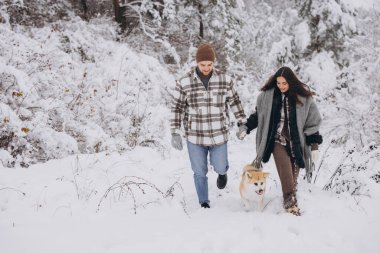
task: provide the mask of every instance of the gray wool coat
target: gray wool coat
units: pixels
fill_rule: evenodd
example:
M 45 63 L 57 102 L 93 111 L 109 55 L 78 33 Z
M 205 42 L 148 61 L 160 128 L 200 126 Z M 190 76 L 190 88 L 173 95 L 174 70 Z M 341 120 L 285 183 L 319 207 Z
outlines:
M 304 97 L 298 96 L 303 105 L 297 104 L 296 110 L 297 122 L 297 127 L 299 135 L 301 147 L 305 164 L 306 174 L 308 178 L 311 174 L 309 173 L 312 172 L 311 151 L 310 146 L 306 145 L 305 137 L 313 134 L 319 131 L 322 119 L 315 102 L 312 97 Z M 256 135 L 256 146 L 257 160 L 261 162 L 267 143 L 267 142 L 273 100 L 274 89 L 269 89 L 271 90 L 264 91 L 258 96 L 257 103 L 257 107 L 258 125 Z

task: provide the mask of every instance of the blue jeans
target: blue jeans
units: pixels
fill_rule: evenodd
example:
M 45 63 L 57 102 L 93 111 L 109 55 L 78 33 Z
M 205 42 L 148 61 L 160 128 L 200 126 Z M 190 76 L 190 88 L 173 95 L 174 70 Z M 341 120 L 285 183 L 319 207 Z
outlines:
M 198 198 L 200 204 L 205 203 L 209 203 L 208 194 L 208 180 L 207 176 L 208 170 L 208 152 L 210 155 L 210 163 L 214 169 L 217 173 L 222 175 L 226 174 L 229 167 L 228 160 L 227 147 L 227 143 L 219 145 L 211 146 L 206 146 L 194 144 L 188 141 L 187 142 L 188 151 L 192 169 L 194 173 L 194 179 L 195 187 L 197 192 Z

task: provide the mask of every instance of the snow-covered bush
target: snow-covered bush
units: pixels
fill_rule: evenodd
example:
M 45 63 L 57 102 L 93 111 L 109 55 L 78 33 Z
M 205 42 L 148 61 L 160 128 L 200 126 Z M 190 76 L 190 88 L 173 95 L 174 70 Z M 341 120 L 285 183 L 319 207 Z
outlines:
M 359 152 L 352 149 L 344 151 L 343 158 L 336 168 L 333 172 L 330 178 L 323 188 L 326 190 L 331 190 L 338 194 L 340 193 L 347 192 L 354 196 L 371 196 L 370 189 L 373 189 L 372 184 L 379 183 L 380 168 L 377 167 L 377 164 L 380 159 L 380 152 L 379 147 L 375 144 L 370 144 L 361 151 Z
M 174 86 L 174 81 L 158 61 L 150 56 L 135 52 L 126 45 L 116 41 L 116 27 L 108 20 L 96 21 L 88 23 L 78 18 L 68 22 L 59 22 L 40 28 L 29 29 L 28 34 L 13 32 L 7 24 L 1 25 L 0 60 L 0 98 L 1 108 L 2 146 L 8 153 L 4 155 L 3 164 L 9 166 L 20 164 L 25 166 L 31 162 L 44 161 L 54 158 L 60 158 L 76 152 L 87 153 L 106 151 L 120 151 L 142 145 L 155 147 L 165 150 L 166 143 L 163 139 L 167 133 L 164 129 L 168 121 L 167 116 L 168 87 Z
M 112 1 L 108 0 L 83 0 L 79 1 L 73 0 L 57 0 L 53 1 L 39 0 L 30 1 L 18 0 L 5 0 L 0 2 L 0 23 L 8 23 L 15 27 L 20 25 L 25 26 L 38 27 L 42 27 L 50 23 L 58 22 L 64 20 L 69 20 L 77 15 L 85 19 L 87 19 L 98 16 L 109 16 L 113 15 Z
M 5 12 L 9 23 L 13 26 L 22 25 L 38 27 L 43 27 L 47 23 L 54 22 L 60 20 L 66 20 L 70 19 L 72 7 L 69 1 L 64 0 L 50 1 L 43 1 L 39 0 L 35 1 L 13 0 L 5 0 L 0 2 L 0 9 Z

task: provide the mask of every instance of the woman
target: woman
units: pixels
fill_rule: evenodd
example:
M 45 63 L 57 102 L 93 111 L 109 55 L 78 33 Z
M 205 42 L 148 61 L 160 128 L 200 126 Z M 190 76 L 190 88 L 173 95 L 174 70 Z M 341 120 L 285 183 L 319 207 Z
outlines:
M 282 67 L 274 74 L 262 88 L 257 100 L 256 112 L 251 115 L 245 125 L 240 126 L 237 135 L 239 139 L 244 138 L 245 134 L 249 134 L 251 130 L 257 128 L 256 143 L 257 161 L 267 163 L 272 153 L 273 155 L 281 183 L 284 201 L 283 203 L 284 207 L 287 211 L 296 215 L 300 215 L 300 211 L 297 205 L 296 193 L 298 172 L 300 168 L 305 168 L 308 176 L 311 171 L 311 161 L 317 160 L 318 149 L 318 145 L 322 143 L 322 137 L 319 133 L 319 129 L 321 122 L 321 116 L 315 103 L 312 97 L 313 93 L 309 90 L 308 86 L 301 82 L 289 67 Z

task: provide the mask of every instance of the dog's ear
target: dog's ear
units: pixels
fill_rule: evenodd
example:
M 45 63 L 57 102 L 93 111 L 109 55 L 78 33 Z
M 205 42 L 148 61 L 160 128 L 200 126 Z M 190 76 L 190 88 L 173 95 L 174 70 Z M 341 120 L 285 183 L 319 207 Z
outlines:
M 250 179 L 252 178 L 252 175 L 250 171 L 246 171 L 245 173 L 247 178 Z
M 271 173 L 265 172 L 263 174 L 264 178 L 267 178 L 270 174 Z

